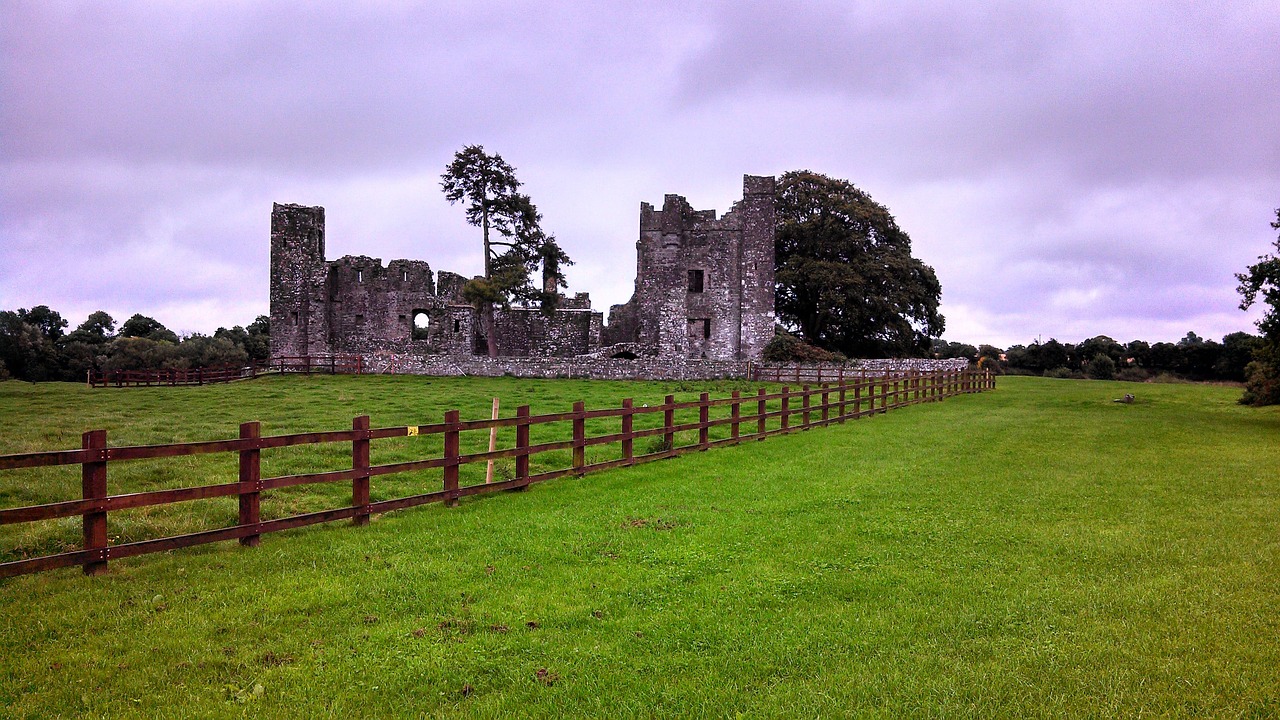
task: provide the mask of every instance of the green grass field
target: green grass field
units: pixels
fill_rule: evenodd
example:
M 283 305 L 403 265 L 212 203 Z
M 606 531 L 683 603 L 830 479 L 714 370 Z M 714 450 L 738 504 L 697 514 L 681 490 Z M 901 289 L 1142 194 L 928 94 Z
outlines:
M 998 389 L 835 426 L 507 493 L 377 517 L 368 528 L 334 524 L 265 536 L 257 549 L 227 543 L 113 562 L 107 575 L 88 579 L 72 569 L 0 581 L 0 717 L 528 716 L 532 717 L 1155 716 L 1280 717 L 1280 410 L 1239 407 L 1232 388 L 1006 378 Z M 684 389 L 659 383 L 315 377 L 274 379 L 219 387 L 111 391 L 0 382 L 1 452 L 77 447 L 81 430 L 107 426 L 112 445 L 230 437 L 241 420 L 262 419 L 265 434 L 348 427 L 353 414 L 369 413 L 375 426 L 435 421 L 446 408 L 484 418 L 492 395 L 548 413 L 581 399 L 598 408 L 632 395 L 638 405 Z M 77 489 L 79 481 L 20 471 L 0 480 L 0 504 L 11 507 Z M 143 471 L 120 482 L 211 482 L 221 466 L 196 464 L 189 471 Z M 1138 395 L 1133 406 L 1110 402 L 1127 391 Z M 41 547 L 48 538 L 0 537 Z

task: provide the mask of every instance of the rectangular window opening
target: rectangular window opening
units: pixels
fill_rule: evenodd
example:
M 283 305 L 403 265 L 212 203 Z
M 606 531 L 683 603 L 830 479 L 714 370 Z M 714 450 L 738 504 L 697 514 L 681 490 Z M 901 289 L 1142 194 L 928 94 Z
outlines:
M 700 269 L 690 269 L 688 272 L 688 292 L 693 293 L 702 293 L 704 290 L 704 271 Z

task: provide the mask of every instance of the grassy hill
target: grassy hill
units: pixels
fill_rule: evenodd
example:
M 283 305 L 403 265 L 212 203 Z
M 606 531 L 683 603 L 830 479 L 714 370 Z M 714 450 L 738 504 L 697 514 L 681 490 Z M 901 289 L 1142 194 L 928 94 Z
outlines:
M 1237 407 L 1237 389 L 1007 378 L 999 389 L 835 426 L 505 494 L 381 516 L 364 529 L 337 524 L 265 536 L 259 549 L 223 544 L 111 563 L 110 574 L 90 579 L 70 569 L 0 582 L 0 716 L 498 716 L 1197 715 L 1269 717 L 1280 714 L 1280 539 L 1280 411 Z M 370 413 L 376 426 L 435 421 L 446 408 L 486 417 L 490 397 L 555 412 L 582 398 L 592 408 L 632 395 L 640 405 L 682 388 L 659 383 L 318 377 L 277 379 L 219 387 L 89 392 L 77 386 L 0 384 L 1 452 L 78 446 L 80 431 L 107 426 L 113 444 L 230 437 L 241 420 L 262 419 L 265 433 L 348 427 L 353 414 Z M 1 478 L 0 503 L 10 507 L 44 491 Z M 1110 402 L 1127 391 L 1138 395 L 1133 406 Z

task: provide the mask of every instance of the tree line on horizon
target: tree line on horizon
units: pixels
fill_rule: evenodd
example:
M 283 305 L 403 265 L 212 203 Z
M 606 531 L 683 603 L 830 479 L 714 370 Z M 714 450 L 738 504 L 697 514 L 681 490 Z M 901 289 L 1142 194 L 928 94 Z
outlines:
M 89 371 L 161 369 L 190 369 L 264 362 L 269 355 L 269 317 L 259 316 L 247 326 L 219 327 L 212 336 L 196 333 L 181 337 L 153 318 L 138 313 L 124 321 L 117 332 L 115 320 L 105 311 L 96 311 L 69 333 L 69 321 L 44 304 L 32 308 L 0 311 L 0 380 L 14 378 L 33 382 L 50 381 L 84 381 Z
M 1124 344 L 1102 334 L 1074 344 L 1060 342 L 1056 338 L 1011 346 L 1006 349 L 987 344 L 975 345 L 938 339 L 934 341 L 934 356 L 940 358 L 965 358 L 973 364 L 1001 374 L 1030 375 L 1082 379 L 1120 380 L 1141 382 L 1157 378 L 1172 380 L 1245 382 L 1248 365 L 1263 342 L 1262 337 L 1245 332 L 1230 333 L 1219 342 L 1203 338 L 1194 332 L 1189 333 L 1176 343 L 1164 342 L 1149 343 L 1139 339 Z

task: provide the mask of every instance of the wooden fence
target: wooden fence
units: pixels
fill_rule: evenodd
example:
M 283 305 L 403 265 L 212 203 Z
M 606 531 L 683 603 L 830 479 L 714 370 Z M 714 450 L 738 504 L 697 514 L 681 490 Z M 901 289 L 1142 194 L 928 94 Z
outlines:
M 363 358 L 358 355 L 278 357 L 265 362 L 246 365 L 223 365 L 200 368 L 88 371 L 88 384 L 92 387 L 182 386 L 211 384 L 251 378 L 264 374 L 289 373 L 360 374 L 364 372 Z
M 83 549 L 1 563 L 0 578 L 81 564 L 86 574 L 102 573 L 110 560 L 233 539 L 247 546 L 256 546 L 262 534 L 344 519 L 366 525 L 371 515 L 436 502 L 454 507 L 460 497 L 526 487 L 533 483 L 660 459 L 685 453 L 858 418 L 913 404 L 994 388 L 994 378 L 988 372 L 966 371 L 924 374 L 906 373 L 854 379 L 842 384 L 770 392 L 762 388 L 754 395 L 712 399 L 705 392 L 695 401 L 678 402 L 669 394 L 661 405 L 636 407 L 628 398 L 617 408 L 587 410 L 580 401 L 568 412 L 532 416 L 528 405 L 517 407 L 514 417 L 463 421 L 456 410 L 445 411 L 442 423 L 371 429 L 369 416 L 354 417 L 351 430 L 261 436 L 259 422 L 243 422 L 237 439 L 144 446 L 108 447 L 105 429 L 83 433 L 82 449 L 0 455 L 0 470 L 73 465 L 81 465 L 82 491 L 81 499 L 0 510 L 0 526 L 80 516 L 83 524 Z M 230 496 L 239 498 L 238 524 L 212 530 L 113 545 L 108 543 L 108 513 L 129 509 Z M 236 482 L 114 495 L 107 493 L 108 464 L 145 459 L 170 458 L 211 453 L 238 453 L 239 471 Z M 262 493 L 292 486 L 350 481 L 353 495 L 349 506 L 263 521 L 259 513 Z M 351 468 L 265 478 L 261 476 L 262 451 L 294 446 L 350 443 Z M 442 435 L 443 455 L 371 466 L 370 443 L 380 439 Z M 376 477 L 439 468 L 442 485 L 438 490 L 371 503 L 370 482 Z M 459 470 L 462 465 L 514 458 L 514 478 L 500 482 L 459 486 Z M 514 428 L 514 446 L 487 452 L 461 453 L 462 433 L 487 432 L 492 428 Z M 571 439 L 533 444 L 530 440 L 531 427 L 565 422 L 571 426 Z M 530 458 L 538 454 L 569 450 L 569 465 L 535 473 L 530 472 Z M 618 443 L 619 457 L 587 464 L 587 447 Z M 620 431 L 588 437 L 587 420 L 617 418 Z M 636 430 L 637 417 L 661 414 L 661 426 Z M 636 439 L 662 437 L 646 452 L 636 453 Z M 728 435 L 712 441 L 710 431 L 728 425 Z M 693 438 L 697 440 L 677 446 L 677 432 Z
M 806 383 L 820 384 L 825 383 L 845 384 L 846 379 L 852 380 L 873 375 L 879 375 L 888 371 L 878 370 L 870 370 L 851 367 L 793 363 L 794 364 L 751 364 L 747 380 L 758 382 L 793 383 L 797 384 Z M 913 371 L 899 370 L 899 374 Z M 950 372 L 940 370 L 936 372 Z

